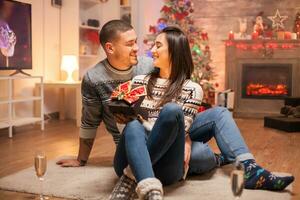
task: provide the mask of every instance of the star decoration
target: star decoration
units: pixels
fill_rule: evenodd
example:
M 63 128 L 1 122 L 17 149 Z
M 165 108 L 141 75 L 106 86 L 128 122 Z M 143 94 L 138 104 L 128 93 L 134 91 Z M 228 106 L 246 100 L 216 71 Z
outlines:
M 273 24 L 272 22 L 272 27 L 276 29 L 277 31 L 281 29 L 284 29 L 284 25 L 283 22 L 289 17 L 287 16 L 281 16 L 278 9 L 277 8 L 276 14 L 273 16 L 268 16 L 269 19 L 272 20 Z

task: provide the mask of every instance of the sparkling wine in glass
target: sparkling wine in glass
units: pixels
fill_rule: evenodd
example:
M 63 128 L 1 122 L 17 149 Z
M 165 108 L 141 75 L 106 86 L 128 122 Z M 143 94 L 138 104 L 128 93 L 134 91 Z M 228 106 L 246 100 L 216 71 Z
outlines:
M 47 166 L 47 160 L 44 152 L 37 152 L 34 158 L 34 163 L 36 174 L 40 181 L 40 193 L 39 198 L 40 200 L 44 200 L 46 199 L 43 194 L 43 186 L 44 176 L 46 172 Z
M 239 199 L 240 195 L 241 196 L 244 186 L 244 169 L 242 164 L 238 162 L 238 163 L 235 164 L 235 168 L 234 169 L 231 173 L 231 189 L 233 194 L 235 198 L 235 199 Z

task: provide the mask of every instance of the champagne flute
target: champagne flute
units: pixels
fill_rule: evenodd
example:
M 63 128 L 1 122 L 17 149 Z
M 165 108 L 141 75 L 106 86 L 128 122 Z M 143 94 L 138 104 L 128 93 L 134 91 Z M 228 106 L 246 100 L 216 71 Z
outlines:
M 40 182 L 40 193 L 39 198 L 40 200 L 44 200 L 46 199 L 43 194 L 43 187 L 44 175 L 46 171 L 47 167 L 47 161 L 45 153 L 38 151 L 40 152 L 36 152 L 34 159 L 34 163 L 36 174 Z
M 236 200 L 239 199 L 242 193 L 244 186 L 244 168 L 242 164 L 238 161 L 235 164 L 234 169 L 231 173 L 231 189 L 234 196 Z

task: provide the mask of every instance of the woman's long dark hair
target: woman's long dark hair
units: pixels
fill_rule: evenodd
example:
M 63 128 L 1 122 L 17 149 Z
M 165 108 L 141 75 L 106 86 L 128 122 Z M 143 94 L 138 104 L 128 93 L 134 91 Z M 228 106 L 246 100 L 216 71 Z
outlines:
M 169 83 L 163 96 L 157 106 L 157 107 L 162 106 L 167 103 L 171 101 L 178 98 L 181 92 L 182 87 L 186 79 L 190 79 L 193 72 L 194 68 L 191 52 L 188 40 L 186 36 L 182 30 L 174 26 L 170 26 L 163 29 L 160 34 L 164 33 L 166 34 L 166 38 L 168 45 L 169 57 L 171 65 L 171 73 L 169 79 Z M 155 70 L 149 74 L 149 79 L 147 87 L 147 93 L 150 98 L 153 98 L 151 92 L 156 82 L 159 77 L 159 70 Z

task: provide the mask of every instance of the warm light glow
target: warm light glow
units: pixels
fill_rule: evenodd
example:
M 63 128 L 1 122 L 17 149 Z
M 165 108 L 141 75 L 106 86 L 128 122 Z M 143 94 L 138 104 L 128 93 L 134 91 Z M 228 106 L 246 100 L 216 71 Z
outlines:
M 68 77 L 66 81 L 67 82 L 74 82 L 73 78 L 72 77 L 72 73 L 76 70 L 78 70 L 78 64 L 77 57 L 74 55 L 65 55 L 62 57 L 61 70 L 62 70 L 66 71 L 68 75 Z
M 288 90 L 286 85 L 284 84 L 279 84 L 273 85 L 261 84 L 257 83 L 255 84 L 251 83 L 247 85 L 246 90 L 246 94 L 249 96 L 263 96 L 267 95 L 272 96 L 277 96 L 286 95 L 288 94 Z

